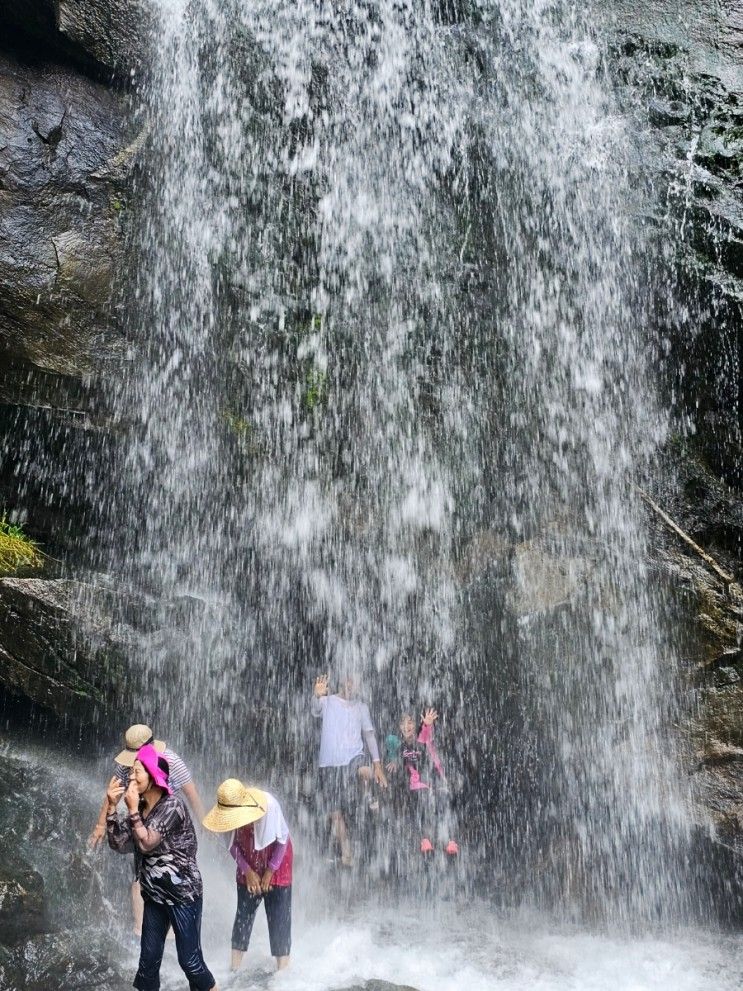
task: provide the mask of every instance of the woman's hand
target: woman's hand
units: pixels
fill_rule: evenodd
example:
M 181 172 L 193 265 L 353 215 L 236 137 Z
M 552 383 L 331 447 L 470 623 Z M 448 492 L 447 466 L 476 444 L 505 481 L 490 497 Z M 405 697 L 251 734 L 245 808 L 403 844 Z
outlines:
M 377 784 L 385 790 L 388 786 L 387 780 L 381 762 L 382 761 L 373 761 L 373 770 L 374 778 Z
M 329 679 L 327 674 L 321 674 L 316 679 L 314 687 L 314 693 L 315 697 L 320 698 L 326 696 L 329 690 L 328 685 Z
M 438 717 L 438 711 L 434 708 L 428 708 L 422 715 L 422 721 L 424 725 L 428 726 L 432 726 L 435 721 Z
M 133 775 L 128 784 L 128 786 L 124 794 L 124 799 L 129 812 L 132 814 L 136 813 L 139 809 L 140 796 L 137 787 L 136 781 Z
M 106 828 L 104 824 L 97 823 L 89 837 L 87 843 L 88 849 L 95 850 L 102 844 L 106 834 Z
M 107 809 L 108 814 L 114 812 L 125 791 L 124 787 L 120 782 L 118 778 L 114 776 L 110 779 L 106 794 L 108 804 Z
M 267 867 L 260 882 L 261 890 L 264 894 L 270 890 L 272 886 L 273 870 Z
M 246 875 L 246 887 L 250 894 L 257 896 L 261 894 L 261 879 L 257 873 L 250 868 L 248 868 Z

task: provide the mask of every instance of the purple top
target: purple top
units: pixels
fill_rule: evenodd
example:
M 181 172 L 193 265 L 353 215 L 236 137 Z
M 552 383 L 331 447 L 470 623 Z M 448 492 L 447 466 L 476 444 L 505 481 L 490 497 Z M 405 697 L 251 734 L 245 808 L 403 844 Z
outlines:
M 274 872 L 278 870 L 282 863 L 288 846 L 288 841 L 282 844 L 277 841 L 271 846 L 275 847 L 268 861 L 268 867 Z M 236 862 L 237 866 L 242 874 L 246 874 L 250 866 L 238 843 L 233 843 L 230 848 L 230 852 Z

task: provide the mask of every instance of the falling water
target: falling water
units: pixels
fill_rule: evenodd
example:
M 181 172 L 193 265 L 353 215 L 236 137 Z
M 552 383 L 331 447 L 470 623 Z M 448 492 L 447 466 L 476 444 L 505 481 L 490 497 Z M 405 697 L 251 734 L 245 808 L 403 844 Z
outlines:
M 109 566 L 159 597 L 174 636 L 131 659 L 147 676 L 153 718 L 181 740 L 211 781 L 228 772 L 267 781 L 297 809 L 310 807 L 315 739 L 308 705 L 316 673 L 352 671 L 372 704 L 380 736 L 395 729 L 401 711 L 433 704 L 441 710 L 439 738 L 449 766 L 459 833 L 469 849 L 466 876 L 508 900 L 617 921 L 678 918 L 689 908 L 678 895 L 686 831 L 682 793 L 668 737 L 674 668 L 662 595 L 652 587 L 637 489 L 666 424 L 654 390 L 645 251 L 624 126 L 605 80 L 590 17 L 561 2 L 466 0 L 269 0 L 183 3 L 163 0 L 157 63 L 149 88 L 150 142 L 135 293 L 128 303 L 132 359 L 114 398 L 126 443 L 108 499 L 110 517 L 131 522 Z M 379 855 L 365 880 L 389 865 L 389 843 L 378 836 Z

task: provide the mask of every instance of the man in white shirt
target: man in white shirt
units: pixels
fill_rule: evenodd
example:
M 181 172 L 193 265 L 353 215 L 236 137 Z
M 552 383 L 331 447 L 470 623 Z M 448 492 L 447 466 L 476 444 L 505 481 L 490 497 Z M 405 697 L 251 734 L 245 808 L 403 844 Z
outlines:
M 344 678 L 339 693 L 328 695 L 328 675 L 321 675 L 316 679 L 311 708 L 313 716 L 322 719 L 319 761 L 319 786 L 320 796 L 331 821 L 333 837 L 340 845 L 342 865 L 351 867 L 354 861 L 346 821 L 346 817 L 358 795 L 358 784 L 368 790 L 372 779 L 382 788 L 387 788 L 387 783 L 368 706 L 355 697 L 355 684 L 351 677 Z M 367 749 L 372 762 L 370 768 L 365 753 Z

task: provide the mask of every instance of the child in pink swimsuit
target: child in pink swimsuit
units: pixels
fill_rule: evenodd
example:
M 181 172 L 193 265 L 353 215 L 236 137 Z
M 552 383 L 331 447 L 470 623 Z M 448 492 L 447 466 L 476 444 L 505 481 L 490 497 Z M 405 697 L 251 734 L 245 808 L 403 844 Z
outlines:
M 423 854 L 432 853 L 434 848 L 430 836 L 433 832 L 429 825 L 433 813 L 439 824 L 441 819 L 448 820 L 448 803 L 441 801 L 445 791 L 445 774 L 434 743 L 433 725 L 438 717 L 437 710 L 430 708 L 423 713 L 420 730 L 416 734 L 416 726 L 412 716 L 407 713 L 402 716 L 399 724 L 400 736 L 390 735 L 386 740 L 388 761 L 387 770 L 392 774 L 402 772 L 407 795 L 415 804 L 416 815 L 422 835 L 420 849 Z M 460 850 L 451 835 L 443 848 L 448 856 L 456 856 Z

